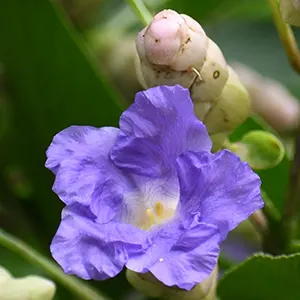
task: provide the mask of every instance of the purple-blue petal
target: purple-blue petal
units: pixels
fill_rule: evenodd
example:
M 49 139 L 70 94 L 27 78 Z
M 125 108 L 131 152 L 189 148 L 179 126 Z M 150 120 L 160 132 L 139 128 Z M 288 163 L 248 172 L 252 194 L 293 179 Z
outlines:
M 54 191 L 65 204 L 80 203 L 86 205 L 90 205 L 93 212 L 97 216 L 99 221 L 106 222 L 112 219 L 118 211 L 121 204 L 122 198 L 124 177 L 111 161 L 109 157 L 109 153 L 114 143 L 119 132 L 119 129 L 111 127 L 98 128 L 87 126 L 72 126 L 57 134 L 53 140 L 47 151 L 47 156 L 46 167 L 53 171 L 56 176 L 53 188 Z
M 170 251 L 163 261 L 157 263 L 149 269 L 154 276 L 168 286 L 176 285 L 180 288 L 187 290 L 191 290 L 196 285 L 205 280 L 212 272 L 216 266 L 218 261 L 220 236 L 219 232 L 216 226 L 209 225 L 204 223 L 199 223 L 185 232 L 171 249 Z
M 192 222 L 191 226 L 187 228 L 181 223 L 175 222 L 165 224 L 158 229 L 154 230 L 149 238 L 152 244 L 147 250 L 140 254 L 130 258 L 126 265 L 126 267 L 134 271 L 142 273 L 150 271 L 155 277 L 166 285 L 171 286 L 175 285 L 183 289 L 189 290 L 208 277 L 216 266 L 219 252 L 220 235 L 217 227 L 212 225 L 196 222 Z
M 120 133 L 112 150 L 111 157 L 116 164 L 123 169 L 137 174 L 154 178 L 175 170 L 175 159 L 182 153 L 186 151 L 210 151 L 211 147 L 211 142 L 205 127 L 203 123 L 196 118 L 194 114 L 192 101 L 188 90 L 178 85 L 174 86 L 158 86 L 136 94 L 135 101 L 122 115 L 120 119 Z
M 91 279 L 101 280 L 113 277 L 120 272 L 130 256 L 143 251 L 143 247 L 147 247 L 146 233 L 129 224 L 124 224 L 111 222 L 106 224 L 99 224 L 87 208 L 77 204 L 66 206 L 62 213 L 62 220 L 57 232 L 53 240 L 50 248 L 53 257 L 63 269 L 66 274 L 73 274 L 86 280 Z
M 181 196 L 178 208 L 183 219 L 187 219 L 199 212 L 201 221 L 210 224 L 217 225 L 221 233 L 222 240 L 225 239 L 229 231 L 233 229 L 240 223 L 246 219 L 254 212 L 264 206 L 260 193 L 261 180 L 252 170 L 247 163 L 241 161 L 239 157 L 227 150 L 223 150 L 215 154 L 204 152 L 197 153 L 189 152 L 183 154 L 177 160 L 177 166 Z

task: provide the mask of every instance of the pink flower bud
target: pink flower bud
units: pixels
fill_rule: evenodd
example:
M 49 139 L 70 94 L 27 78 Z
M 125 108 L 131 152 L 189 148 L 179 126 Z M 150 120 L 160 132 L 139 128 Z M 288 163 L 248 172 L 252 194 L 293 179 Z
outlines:
M 167 66 L 174 71 L 185 71 L 191 68 L 201 68 L 204 62 L 206 55 L 208 40 L 204 31 L 200 25 L 193 19 L 185 15 L 180 15 L 176 12 L 172 10 L 164 10 L 156 15 L 148 26 L 139 33 L 136 41 L 138 54 L 141 60 L 147 63 L 162 66 Z

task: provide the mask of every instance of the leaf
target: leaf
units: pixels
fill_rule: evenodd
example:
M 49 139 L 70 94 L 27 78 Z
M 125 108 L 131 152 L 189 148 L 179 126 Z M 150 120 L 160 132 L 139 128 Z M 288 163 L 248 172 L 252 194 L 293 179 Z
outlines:
M 199 1 L 191 1 L 173 0 L 169 0 L 169 7 L 181 13 L 187 14 L 194 18 L 201 23 L 207 21 L 222 21 L 234 18 L 235 19 L 245 20 L 246 19 L 264 19 L 270 17 L 271 14 L 266 3 L 259 0 L 221 0 Z
M 35 204 L 34 221 L 53 225 L 43 229 L 42 236 L 48 240 L 47 230 L 53 234 L 53 229 L 58 223 L 58 213 L 61 207 L 61 203 L 51 190 L 53 176 L 44 168 L 45 152 L 53 137 L 59 131 L 72 124 L 97 126 L 116 125 L 121 112 L 116 103 L 117 99 L 115 94 L 110 90 L 103 78 L 96 68 L 98 64 L 89 54 L 82 40 L 76 34 L 70 23 L 63 19 L 61 11 L 55 6 L 53 1 L 43 0 L 13 0 L 9 1 L 0 1 L 0 61 L 3 65 L 7 94 L 7 100 L 11 109 L 11 125 L 6 131 L 1 141 L 0 154 L 0 169 L 5 175 L 11 167 L 22 170 L 24 177 L 32 187 L 33 193 L 27 196 L 29 201 Z
M 218 293 L 221 299 L 222 300 L 269 300 L 298 300 L 300 297 L 300 254 L 285 256 L 274 257 L 272 256 L 259 254 L 253 256 L 226 274 L 220 281 L 218 287 Z

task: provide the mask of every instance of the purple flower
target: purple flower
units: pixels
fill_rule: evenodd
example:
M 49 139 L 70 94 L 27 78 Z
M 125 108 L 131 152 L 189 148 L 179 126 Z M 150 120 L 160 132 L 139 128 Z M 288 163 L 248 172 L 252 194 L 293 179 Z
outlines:
M 256 210 L 263 206 L 260 194 L 260 179 L 249 167 L 247 163 L 241 162 L 237 156 L 226 150 L 212 154 L 210 140 L 204 124 L 195 117 L 188 90 L 177 85 L 172 87 L 162 86 L 149 89 L 136 95 L 135 101 L 120 117 L 120 129 L 111 127 L 97 128 L 86 126 L 71 126 L 56 135 L 47 152 L 46 167 L 53 171 L 56 177 L 53 189 L 66 205 L 62 213 L 62 220 L 51 246 L 52 255 L 67 274 L 74 274 L 84 279 L 102 280 L 117 275 L 124 266 L 133 271 L 143 273 L 150 271 L 154 276 L 168 286 L 176 285 L 181 288 L 189 290 L 209 276 L 217 263 L 220 244 L 231 230 Z

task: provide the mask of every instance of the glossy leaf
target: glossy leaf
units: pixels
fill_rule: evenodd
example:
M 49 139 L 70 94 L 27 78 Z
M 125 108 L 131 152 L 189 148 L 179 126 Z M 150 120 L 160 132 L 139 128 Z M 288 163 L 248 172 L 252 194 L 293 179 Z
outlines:
M 298 300 L 300 296 L 300 292 L 299 288 L 300 284 L 300 254 L 294 254 L 296 255 L 274 257 L 266 255 L 256 255 L 250 258 L 246 261 L 227 273 L 221 280 L 218 287 L 218 293 L 221 300 L 254 300 Z

